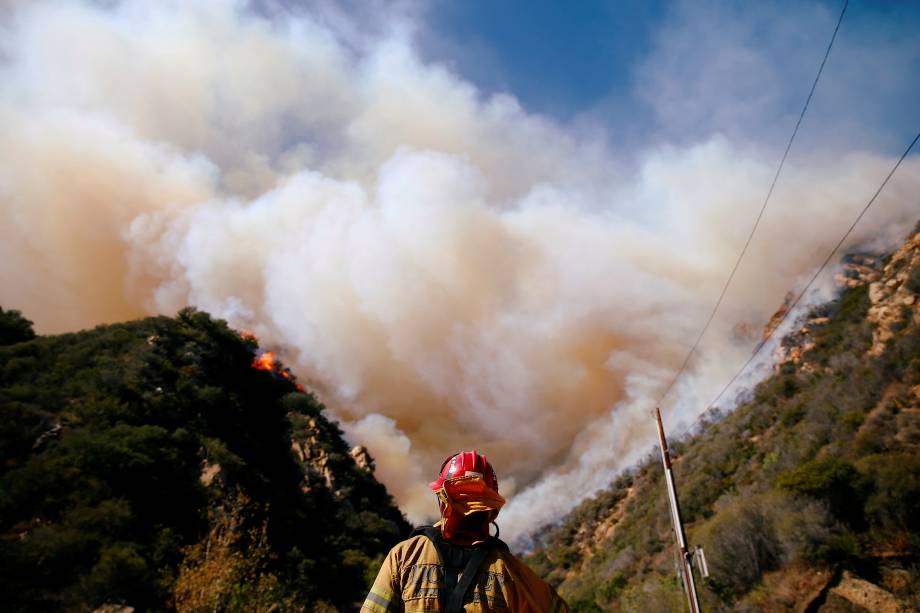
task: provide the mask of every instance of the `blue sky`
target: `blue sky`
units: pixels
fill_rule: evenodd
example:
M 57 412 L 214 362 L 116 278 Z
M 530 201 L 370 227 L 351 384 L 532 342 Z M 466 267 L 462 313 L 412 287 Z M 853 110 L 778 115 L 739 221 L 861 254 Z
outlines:
M 607 2 L 593 0 L 563 4 L 546 0 L 491 2 L 483 0 L 460 2 L 441 0 L 426 6 L 418 40 L 424 58 L 444 63 L 486 93 L 511 92 L 529 110 L 565 122 L 607 130 L 612 143 L 642 147 L 655 141 L 678 142 L 703 138 L 713 132 L 777 146 L 787 137 L 807 94 L 843 3 L 837 1 L 760 3 L 697 2 Z M 801 135 L 804 143 L 868 147 L 895 153 L 920 124 L 920 2 L 851 2 L 810 113 L 808 130 Z
M 647 2 L 615 3 L 590 0 L 562 5 L 557 2 L 491 2 L 484 0 L 465 2 L 450 2 L 441 0 L 429 11 L 427 23 L 431 30 L 425 41 L 425 48 L 432 58 L 445 59 L 462 74 L 473 80 L 486 91 L 511 91 L 534 111 L 567 118 L 614 92 L 629 89 L 632 81 L 631 68 L 650 51 L 652 33 L 664 17 L 667 3 L 657 0 Z

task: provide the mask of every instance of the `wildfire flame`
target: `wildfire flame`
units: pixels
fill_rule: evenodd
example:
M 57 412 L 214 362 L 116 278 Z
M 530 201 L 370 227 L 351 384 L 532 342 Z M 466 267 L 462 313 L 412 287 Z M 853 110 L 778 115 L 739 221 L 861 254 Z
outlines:
M 294 382 L 292 376 L 288 370 L 281 368 L 278 362 L 276 361 L 274 352 L 266 351 L 256 356 L 253 360 L 252 367 L 258 370 L 262 370 L 276 373 L 285 379 L 294 383 L 296 389 L 300 392 L 304 392 L 304 388 L 298 383 Z
M 239 335 L 241 339 L 246 340 L 258 341 L 257 337 L 252 331 L 247 329 L 239 330 Z
M 252 365 L 252 367 L 258 370 L 274 371 L 276 367 L 275 360 L 275 354 L 270 351 L 266 351 L 254 358 Z

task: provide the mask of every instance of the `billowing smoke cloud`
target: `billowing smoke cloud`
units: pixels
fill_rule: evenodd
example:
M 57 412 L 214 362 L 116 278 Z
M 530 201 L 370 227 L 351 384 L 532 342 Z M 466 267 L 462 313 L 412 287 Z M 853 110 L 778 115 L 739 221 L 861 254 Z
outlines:
M 550 520 L 644 452 L 652 440 L 649 412 L 704 321 L 741 246 L 773 173 L 776 154 L 714 133 L 681 145 L 655 147 L 634 155 L 635 172 L 624 172 L 602 142 L 577 137 L 564 126 L 528 113 L 509 95 L 488 96 L 439 65 L 423 63 L 414 50 L 407 17 L 395 18 L 382 34 L 363 39 L 338 21 L 303 15 L 268 16 L 233 1 L 196 8 L 187 3 L 126 3 L 107 8 L 75 2 L 10 7 L 3 33 L 0 79 L 0 304 L 24 310 L 46 334 L 195 305 L 254 332 L 321 393 L 353 442 L 368 445 L 383 479 L 410 517 L 419 521 L 435 509 L 425 485 L 448 452 L 476 446 L 493 460 L 509 497 L 503 534 L 517 536 Z M 736 332 L 739 323 L 761 326 L 791 288 L 813 269 L 877 186 L 893 160 L 871 152 L 837 151 L 803 159 L 789 168 L 728 298 L 669 414 L 689 420 L 746 357 L 755 339 Z M 854 236 L 854 244 L 886 232 L 897 236 L 917 213 L 920 164 L 910 159 Z

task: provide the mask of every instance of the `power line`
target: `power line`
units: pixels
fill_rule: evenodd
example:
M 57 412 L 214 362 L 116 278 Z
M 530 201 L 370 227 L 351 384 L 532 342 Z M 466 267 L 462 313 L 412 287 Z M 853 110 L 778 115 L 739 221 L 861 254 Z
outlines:
M 791 148 L 822 74 L 840 27 L 849 2 L 845 0 L 829 43 L 809 93 L 781 159 L 766 196 L 745 243 L 734 265 L 706 322 L 682 363 L 680 367 L 658 400 L 657 405 L 661 405 L 688 365 L 699 344 L 710 326 L 745 255 L 764 214 Z
M 779 329 L 830 262 L 865 214 L 873 204 L 901 164 L 906 158 L 914 146 L 920 139 L 919 131 L 912 141 L 889 172 L 878 188 L 848 229 L 827 256 L 821 265 L 788 308 L 780 320 L 768 333 L 761 343 L 759 343 L 751 355 L 712 401 L 707 404 L 707 409 L 713 407 L 753 361 L 775 332 Z M 692 430 L 695 425 L 700 422 L 704 412 L 685 430 L 683 434 Z

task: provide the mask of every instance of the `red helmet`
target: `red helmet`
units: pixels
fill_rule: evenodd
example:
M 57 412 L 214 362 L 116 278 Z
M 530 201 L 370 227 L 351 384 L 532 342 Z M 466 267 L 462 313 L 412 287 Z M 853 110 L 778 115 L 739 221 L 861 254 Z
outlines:
M 437 480 L 430 483 L 429 487 L 431 491 L 436 492 L 440 491 L 445 481 L 464 476 L 481 476 L 487 486 L 498 493 L 498 483 L 495 471 L 485 456 L 479 454 L 474 450 L 460 452 L 447 457 L 442 466 Z

